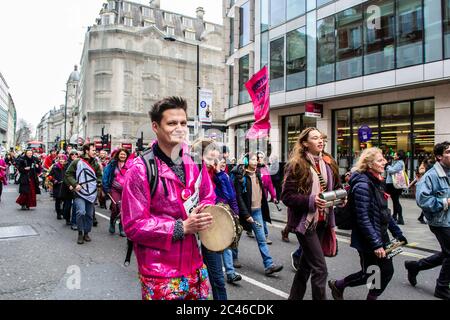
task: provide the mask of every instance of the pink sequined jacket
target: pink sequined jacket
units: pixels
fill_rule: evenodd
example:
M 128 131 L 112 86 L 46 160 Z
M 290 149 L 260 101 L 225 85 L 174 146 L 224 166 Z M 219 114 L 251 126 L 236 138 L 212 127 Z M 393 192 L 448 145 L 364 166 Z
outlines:
M 162 161 L 155 157 L 159 175 L 156 192 L 150 200 L 150 188 L 147 180 L 145 164 L 139 157 L 134 160 L 132 165 L 127 172 L 122 197 L 122 222 L 128 238 L 133 241 L 140 275 L 148 277 L 163 277 L 170 278 L 184 276 L 192 274 L 203 265 L 202 257 L 199 251 L 195 235 L 185 235 L 185 239 L 173 242 L 172 238 L 175 224 L 178 219 L 186 220 L 187 216 L 180 193 L 186 188 L 172 170 Z M 200 188 L 200 204 L 215 205 L 215 193 L 206 168 L 202 169 L 202 182 Z M 199 170 L 197 166 L 189 155 L 183 153 L 182 157 L 185 169 L 187 186 L 193 194 Z

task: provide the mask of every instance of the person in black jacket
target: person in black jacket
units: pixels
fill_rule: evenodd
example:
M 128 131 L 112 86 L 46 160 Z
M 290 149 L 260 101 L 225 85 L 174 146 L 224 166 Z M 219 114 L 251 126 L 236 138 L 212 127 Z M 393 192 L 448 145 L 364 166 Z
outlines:
M 57 220 L 62 220 L 64 214 L 62 206 L 64 202 L 63 191 L 63 187 L 64 183 L 63 182 L 65 171 L 66 171 L 67 157 L 65 154 L 58 154 L 58 162 L 53 165 L 48 175 L 48 179 L 53 182 L 53 196 L 55 200 L 55 209 L 57 216 Z
M 354 217 L 354 225 L 352 232 L 350 245 L 358 251 L 360 258 L 361 270 L 340 280 L 328 280 L 334 300 L 343 300 L 343 293 L 345 288 L 366 285 L 374 271 L 372 266 L 376 266 L 380 269 L 377 273 L 381 277 L 370 290 L 367 296 L 367 300 L 376 300 L 385 290 L 393 275 L 394 271 L 392 259 L 386 257 L 385 247 L 390 243 L 388 229 L 397 240 L 408 243 L 388 209 L 388 195 L 385 191 L 384 180 L 382 176 L 386 162 L 381 150 L 375 147 L 364 150 L 352 171 L 354 171 L 350 179 L 350 194 L 349 199 Z
M 38 159 L 33 155 L 33 151 L 29 148 L 17 161 L 17 166 L 20 173 L 19 184 L 20 184 L 19 189 L 20 194 L 16 201 L 17 204 L 21 205 L 21 210 L 30 210 L 30 208 L 37 206 L 36 195 L 40 193 L 38 175 L 41 171 L 41 167 Z
M 240 220 L 244 230 L 248 231 L 252 230 L 255 234 L 258 245 L 264 265 L 266 276 L 282 270 L 283 266 L 275 263 L 271 257 L 264 232 L 263 221 L 271 222 L 269 208 L 266 196 L 260 174 L 257 170 L 257 157 L 256 153 L 249 153 L 244 156 L 244 164 L 234 169 L 233 174 L 236 176 L 234 180 L 240 215 Z

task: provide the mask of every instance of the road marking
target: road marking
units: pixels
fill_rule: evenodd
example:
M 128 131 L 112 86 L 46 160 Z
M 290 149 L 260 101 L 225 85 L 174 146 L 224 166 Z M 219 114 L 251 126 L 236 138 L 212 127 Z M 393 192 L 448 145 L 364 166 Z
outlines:
M 243 280 L 247 282 L 263 289 L 272 293 L 285 299 L 288 299 L 289 295 L 289 294 L 277 289 L 262 283 L 256 280 L 241 274 Z
M 110 217 L 108 217 L 102 214 L 97 212 L 98 211 L 95 211 L 95 215 L 97 215 L 106 219 L 110 221 Z
M 247 282 L 263 289 L 267 291 L 283 298 L 288 299 L 289 295 L 289 294 L 260 282 L 252 278 L 248 277 L 241 273 L 242 279 Z M 403 251 L 403 252 L 399 254 L 402 255 L 416 258 L 419 259 L 427 257 L 422 255 L 406 251 Z M 350 244 L 350 240 L 348 239 L 337 236 L 337 240 L 344 243 Z M 284 229 L 284 226 L 273 222 L 272 226 L 277 228 Z M 96 211 L 96 215 L 97 215 L 104 218 L 108 220 L 110 220 L 110 218 L 104 215 L 97 212 Z
M 263 289 L 281 297 L 286 299 L 290 296 L 288 294 L 284 292 L 270 286 L 264 284 L 256 280 L 241 274 L 243 280 L 247 282 Z M 110 218 L 96 211 L 95 214 L 105 219 L 110 220 Z

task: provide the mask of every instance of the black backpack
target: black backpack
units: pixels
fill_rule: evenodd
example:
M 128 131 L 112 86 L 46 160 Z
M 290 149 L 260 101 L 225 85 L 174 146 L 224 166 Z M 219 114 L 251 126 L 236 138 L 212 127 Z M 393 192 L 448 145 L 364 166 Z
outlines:
M 146 168 L 147 181 L 149 182 L 150 190 L 150 195 L 152 198 L 157 188 L 158 180 L 158 168 L 155 161 L 154 157 L 154 153 L 152 148 L 147 148 L 140 156 L 144 163 Z M 130 265 L 131 257 L 133 249 L 133 242 L 127 238 L 127 251 L 125 260 L 124 265 L 128 266 Z
M 338 228 L 342 230 L 352 230 L 353 228 L 356 224 L 356 216 L 355 216 L 353 208 L 354 208 L 354 203 L 353 198 L 352 189 L 350 189 L 348 196 L 346 205 L 343 207 L 338 207 L 340 206 L 335 207 L 334 211 L 335 217 L 335 223 Z

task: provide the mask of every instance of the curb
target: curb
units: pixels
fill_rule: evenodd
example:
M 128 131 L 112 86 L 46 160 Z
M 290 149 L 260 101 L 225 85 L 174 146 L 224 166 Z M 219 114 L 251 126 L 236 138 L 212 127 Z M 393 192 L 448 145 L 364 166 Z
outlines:
M 418 246 L 410 246 L 406 245 L 406 247 L 412 249 L 422 251 L 433 254 L 441 252 L 436 250 Z M 342 236 L 349 238 L 350 238 L 350 234 L 342 231 L 337 230 L 336 233 L 337 235 Z M 275 218 L 272 218 L 272 221 L 286 224 L 287 222 L 287 221 Z

